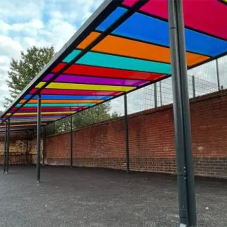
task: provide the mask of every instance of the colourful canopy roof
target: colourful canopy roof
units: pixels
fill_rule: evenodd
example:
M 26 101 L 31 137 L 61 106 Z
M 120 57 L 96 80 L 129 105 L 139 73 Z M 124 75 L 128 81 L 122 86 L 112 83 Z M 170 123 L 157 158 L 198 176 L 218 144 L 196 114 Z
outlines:
M 24 90 L 21 94 L 2 116 L 3 121 L 10 116 L 12 129 L 28 129 L 36 126 L 37 116 L 37 94 L 41 92 L 42 104 L 42 121 L 44 125 L 114 98 L 165 78 L 171 74 L 167 4 L 167 0 L 109 0 L 104 2 L 92 16 L 42 71 Z M 226 0 L 183 0 L 184 10 L 186 47 L 188 69 L 199 65 L 224 55 L 227 53 L 227 9 Z M 1 124 L 0 130 L 4 130 L 4 124 Z

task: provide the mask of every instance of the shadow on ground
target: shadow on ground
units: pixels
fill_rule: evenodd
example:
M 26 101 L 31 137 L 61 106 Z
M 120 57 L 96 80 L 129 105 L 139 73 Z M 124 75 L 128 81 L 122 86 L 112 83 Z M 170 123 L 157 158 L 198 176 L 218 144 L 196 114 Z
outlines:
M 110 227 L 176 227 L 178 222 L 177 186 L 175 177 L 167 175 L 146 173 L 133 173 L 129 175 L 120 171 L 97 169 L 54 167 L 44 167 L 41 171 L 41 185 L 36 185 L 35 167 L 12 167 L 7 175 L 0 174 L 0 226 L 3 227 Z M 227 227 L 227 181 L 214 180 L 210 179 L 197 179 L 196 184 L 198 211 L 199 227 Z

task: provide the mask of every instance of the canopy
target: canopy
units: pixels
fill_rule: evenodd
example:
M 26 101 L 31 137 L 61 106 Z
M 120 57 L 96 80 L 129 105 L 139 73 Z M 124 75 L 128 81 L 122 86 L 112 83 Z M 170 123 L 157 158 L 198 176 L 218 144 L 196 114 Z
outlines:
M 34 128 L 37 124 L 37 94 L 41 93 L 42 105 L 41 103 L 42 126 L 84 110 L 163 79 L 171 75 L 167 0 L 109 0 L 104 2 L 85 24 L 75 34 L 70 40 L 52 60 L 34 79 L 24 90 L 14 102 L 4 113 L 1 118 L 0 130 L 5 131 L 4 121 L 10 117 L 12 130 L 25 130 Z M 187 56 L 187 67 L 191 68 L 225 55 L 227 51 L 227 9 L 226 0 L 183 0 L 185 25 L 185 33 Z

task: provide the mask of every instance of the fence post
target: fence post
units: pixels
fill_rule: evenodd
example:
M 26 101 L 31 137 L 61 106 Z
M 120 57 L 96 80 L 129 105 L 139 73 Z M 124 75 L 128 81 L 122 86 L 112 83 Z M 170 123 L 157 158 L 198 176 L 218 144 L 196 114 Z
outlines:
M 162 102 L 162 84 L 160 80 L 159 84 L 160 86 L 160 105 L 161 107 L 163 103 Z
M 193 74 L 192 79 L 192 84 L 193 94 L 193 98 L 197 97 L 196 96 L 196 92 L 195 83 L 195 77 Z
M 57 133 L 56 132 L 56 125 L 55 127 L 56 122 L 54 122 L 53 125 L 53 129 L 54 133 L 53 134 Z
M 154 83 L 154 106 L 156 109 L 158 104 L 157 101 L 157 83 Z
M 218 90 L 220 91 L 221 90 L 220 81 L 220 77 L 219 68 L 218 59 L 216 59 L 216 66 L 217 76 L 217 80 Z

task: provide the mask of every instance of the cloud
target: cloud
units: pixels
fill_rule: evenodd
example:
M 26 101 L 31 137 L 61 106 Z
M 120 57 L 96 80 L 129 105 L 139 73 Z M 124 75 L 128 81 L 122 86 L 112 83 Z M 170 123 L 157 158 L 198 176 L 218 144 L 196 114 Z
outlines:
M 9 94 L 6 82 L 7 76 L 8 78 L 7 72 L 9 69 L 10 62 L 12 58 L 19 59 L 21 51 L 26 51 L 26 49 L 34 45 L 41 47 L 54 46 L 56 51 L 59 51 L 62 46 L 67 42 L 81 25 L 94 11 L 104 0 L 91 0 L 87 1 L 81 0 L 34 0 L 11 0 L 9 1 L 0 1 L 0 77 L 0 110 L 3 110 L 3 104 L 4 96 L 8 96 Z
M 1 56 L 0 54 L 0 110 L 3 110 L 4 96 L 8 96 L 9 95 L 8 88 L 7 83 L 6 85 L 7 76 L 7 72 L 9 68 L 10 62 L 10 58 L 5 56 Z
M 0 35 L 0 54 L 5 54 L 3 55 L 12 58 L 18 58 L 20 54 L 20 52 L 23 48 L 20 44 L 20 43 L 12 39 L 11 37 L 3 35 Z
M 10 25 L 5 22 L 6 21 L 0 20 L 0 22 L 1 34 L 2 34 L 6 35 L 10 29 Z
M 30 20 L 40 18 L 42 17 L 42 15 L 43 1 L 27 0 L 19 0 L 21 1 L 15 0 L 12 0 L 8 1 L 1 1 L 0 4 L 0 18 L 2 18 L 6 21 L 8 22 L 12 22 L 12 23 L 16 21 L 16 22 Z
M 52 45 L 54 46 L 57 51 L 67 42 L 76 31 L 77 30 L 76 26 L 73 25 L 63 19 L 64 18 L 61 12 L 54 11 L 56 12 L 51 13 L 49 22 L 47 23 L 46 27 L 47 29 L 46 30 L 42 30 L 40 35 L 43 36 L 39 41 L 42 42 L 48 42 Z
M 10 31 L 12 37 L 13 36 L 18 34 L 23 37 L 24 35 L 28 35 L 33 37 L 38 35 L 39 30 L 43 28 L 44 26 L 43 22 L 37 19 L 34 19 L 30 21 L 25 23 L 15 23 L 11 25 L 8 26 L 8 34 Z
M 122 95 L 121 97 L 114 99 L 110 102 L 111 104 L 111 108 L 110 112 L 112 113 L 116 112 L 122 116 L 124 115 L 124 98 Z

